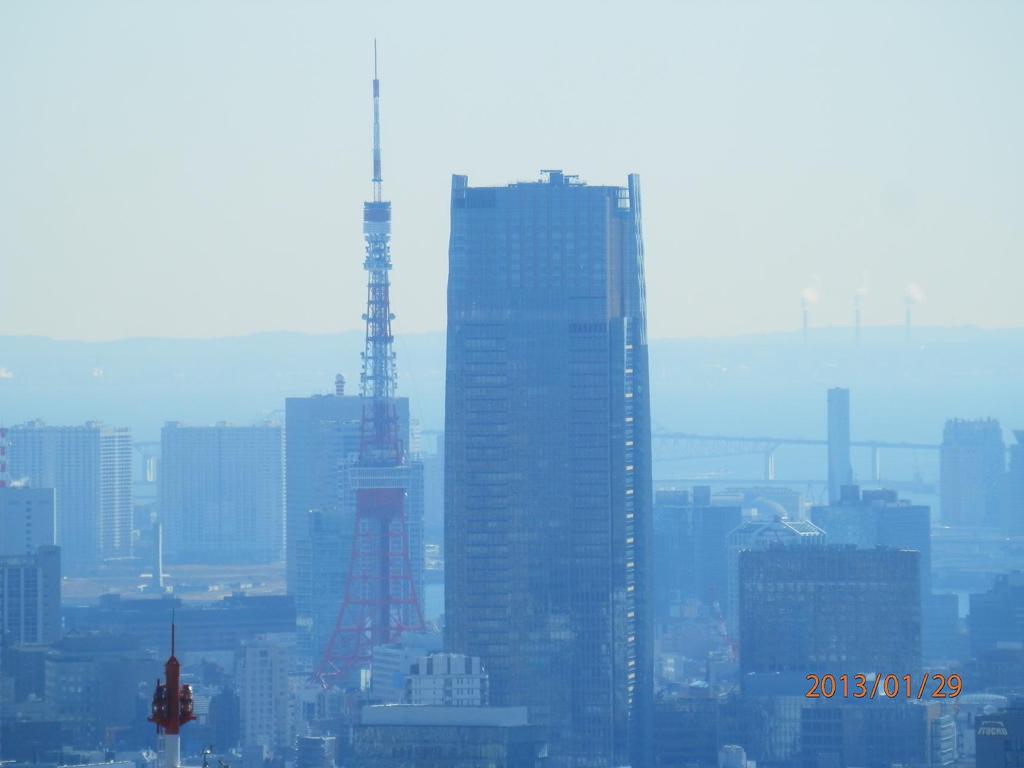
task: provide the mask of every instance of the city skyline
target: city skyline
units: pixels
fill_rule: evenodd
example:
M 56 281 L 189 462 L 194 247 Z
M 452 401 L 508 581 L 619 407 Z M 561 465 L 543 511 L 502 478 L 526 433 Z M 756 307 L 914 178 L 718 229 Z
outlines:
M 1018 298 L 1024 240 L 1024 107 L 1010 95 L 1024 89 L 1024 4 L 913 0 L 895 4 L 667 0 L 611 4 L 343 3 L 339 1 L 12 2 L 0 15 L 0 415 L 0 768 L 818 768 L 988 768 L 1024 762 L 1024 313 Z
M 1013 47 L 1024 9 L 1004 2 L 970 10 L 951 3 L 893 7 L 709 4 L 647 5 L 627 17 L 599 8 L 579 35 L 577 6 L 530 6 L 505 21 L 502 38 L 488 31 L 479 10 L 455 2 L 430 11 L 393 4 L 388 14 L 325 4 L 293 16 L 280 4 L 207 8 L 198 27 L 193 6 L 145 8 L 116 3 L 84 9 L 38 3 L 4 6 L 0 26 L 10 31 L 0 59 L 17 77 L 0 80 L 11 117 L 0 129 L 6 184 L 0 183 L 0 250 L 11 255 L 0 294 L 0 320 L 6 333 L 97 339 L 145 336 L 231 336 L 272 329 L 325 333 L 357 328 L 362 296 L 357 213 L 370 172 L 364 150 L 371 128 L 357 105 L 365 98 L 364 72 L 377 34 L 392 97 L 384 111 L 388 169 L 403 180 L 391 195 L 404 227 L 394 240 L 405 270 L 395 284 L 397 334 L 443 329 L 446 184 L 453 172 L 481 180 L 535 179 L 541 167 L 559 167 L 597 185 L 614 181 L 625 166 L 645 179 L 652 338 L 718 336 L 799 328 L 801 296 L 809 305 L 812 326 L 850 324 L 858 295 L 865 325 L 902 325 L 907 298 L 914 300 L 915 324 L 1021 327 L 1024 316 L 1012 293 L 1022 271 L 1019 246 L 1022 109 L 1007 95 L 1020 90 L 1020 52 Z M 458 20 L 426 40 L 418 33 L 435 11 Z M 117 301 L 96 301 L 116 283 Z M 608 93 L 614 107 L 593 118 Z

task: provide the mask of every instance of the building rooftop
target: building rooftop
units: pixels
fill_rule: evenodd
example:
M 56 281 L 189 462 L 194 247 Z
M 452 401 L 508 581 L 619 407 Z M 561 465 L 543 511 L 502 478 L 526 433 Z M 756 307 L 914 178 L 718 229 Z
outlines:
M 512 727 L 528 725 L 527 708 L 523 706 L 513 707 L 489 707 L 422 706 L 398 704 L 364 706 L 362 710 L 362 725 L 426 726 L 475 726 Z

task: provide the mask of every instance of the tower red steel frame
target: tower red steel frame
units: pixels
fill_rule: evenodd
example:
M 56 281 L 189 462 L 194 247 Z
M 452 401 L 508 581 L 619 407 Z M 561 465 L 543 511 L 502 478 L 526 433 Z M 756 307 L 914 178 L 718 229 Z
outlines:
M 165 682 L 157 680 L 148 721 L 156 724 L 158 733 L 165 736 L 164 746 L 165 752 L 162 768 L 178 768 L 180 764 L 180 746 L 179 735 L 181 726 L 196 719 L 193 696 L 191 685 L 180 685 L 180 663 L 175 654 L 175 625 L 172 617 L 171 628 L 171 648 L 170 655 L 165 664 Z
M 394 642 L 405 631 L 422 631 L 425 626 L 413 578 L 405 506 L 405 490 L 393 487 L 357 488 L 353 541 L 341 608 L 332 634 L 324 650 L 316 675 L 323 685 L 344 683 L 351 670 L 368 665 L 373 646 Z M 365 269 L 368 275 L 365 344 L 360 381 L 362 404 L 360 449 L 357 468 L 391 468 L 404 466 L 406 458 L 400 437 L 395 398 L 397 377 L 391 325 L 390 290 L 390 203 L 382 199 L 379 93 L 375 43 L 373 91 L 373 201 L 364 203 Z

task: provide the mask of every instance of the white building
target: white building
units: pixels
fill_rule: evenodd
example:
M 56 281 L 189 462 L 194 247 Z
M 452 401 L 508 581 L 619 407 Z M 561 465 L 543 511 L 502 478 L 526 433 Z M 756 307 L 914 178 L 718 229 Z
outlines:
M 292 743 L 292 722 L 288 678 L 289 659 L 287 649 L 284 645 L 271 639 L 261 637 L 242 646 L 236 655 L 235 670 L 240 705 L 241 725 L 241 741 L 244 746 L 260 746 L 272 752 L 290 747 Z
M 440 632 L 426 633 L 404 633 L 398 643 L 376 646 L 372 649 L 370 694 L 372 699 L 378 702 L 398 704 L 407 702 L 407 679 L 414 664 L 422 657 L 441 651 L 443 645 Z
M 420 657 L 414 662 L 406 679 L 406 703 L 421 706 L 425 705 L 462 707 L 471 706 L 487 706 L 489 702 L 489 680 L 479 658 L 456 654 L 441 653 Z

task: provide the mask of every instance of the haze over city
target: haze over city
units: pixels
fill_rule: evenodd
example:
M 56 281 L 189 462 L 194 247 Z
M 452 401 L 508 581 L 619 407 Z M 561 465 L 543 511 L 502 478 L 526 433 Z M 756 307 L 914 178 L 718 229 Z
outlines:
M 1024 53 L 1018 43 L 1024 9 L 1019 3 L 674 3 L 518 3 L 500 8 L 474 3 L 98 3 L 16 2 L 0 6 L 0 163 L 0 325 L 5 333 L 88 339 L 158 336 L 217 337 L 272 330 L 326 333 L 358 328 L 361 302 L 359 208 L 369 176 L 364 75 L 376 36 L 389 95 L 384 107 L 385 170 L 395 207 L 396 329 L 404 334 L 443 329 L 448 186 L 451 173 L 466 173 L 474 184 L 534 179 L 540 168 L 560 167 L 592 184 L 614 183 L 628 170 L 644 178 L 650 330 L 655 338 L 760 333 L 799 327 L 801 292 L 814 295 L 813 324 L 850 324 L 855 294 L 861 290 L 865 325 L 901 325 L 908 291 L 920 291 L 914 318 L 923 325 L 1020 326 L 1024 200 L 1024 106 Z
M 0 5 L 0 635 L 0 768 L 999 768 L 1024 764 L 1024 466 L 1023 151 L 1024 4 L 708 2 L 482 4 L 255 0 L 58 3 L 17 1 Z

